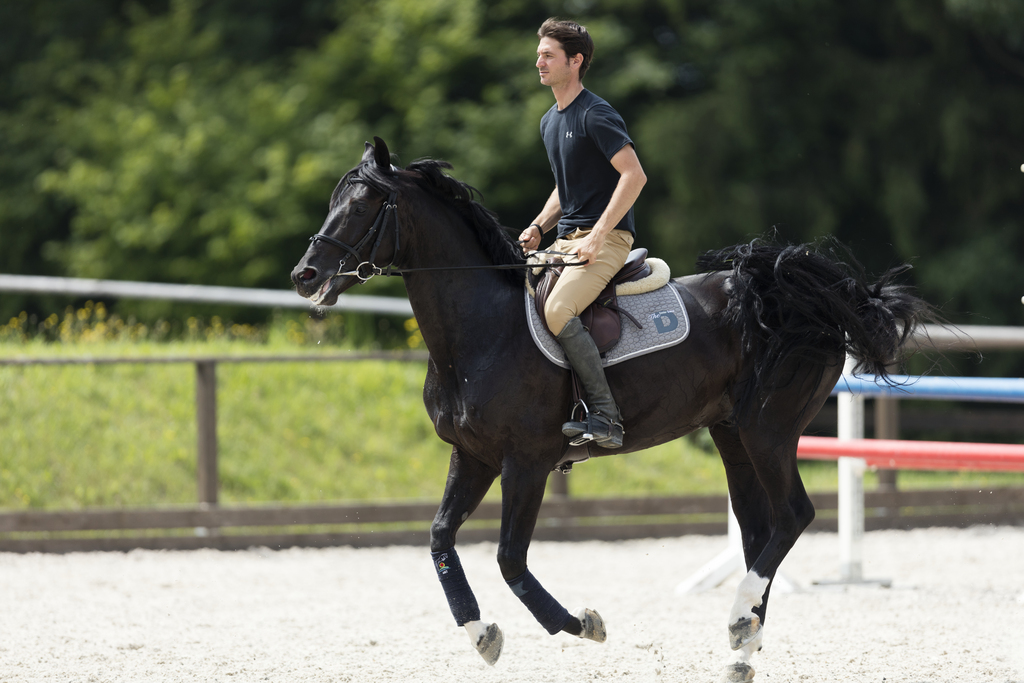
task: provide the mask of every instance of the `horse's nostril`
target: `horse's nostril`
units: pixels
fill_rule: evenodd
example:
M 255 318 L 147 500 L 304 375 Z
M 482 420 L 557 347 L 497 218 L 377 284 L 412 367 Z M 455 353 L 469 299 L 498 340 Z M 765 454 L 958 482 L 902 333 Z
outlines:
M 304 281 L 308 281 L 314 279 L 318 273 L 315 269 L 307 267 L 300 273 L 299 277 Z

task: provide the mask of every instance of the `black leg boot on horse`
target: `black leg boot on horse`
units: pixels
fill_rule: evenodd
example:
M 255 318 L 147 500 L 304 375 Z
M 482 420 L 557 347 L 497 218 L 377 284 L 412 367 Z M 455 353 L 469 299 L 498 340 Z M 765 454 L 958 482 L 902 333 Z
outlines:
M 611 449 L 620 448 L 623 442 L 623 429 L 619 410 L 612 396 L 601 361 L 600 353 L 593 339 L 578 317 L 572 317 L 556 338 L 564 351 L 568 361 L 582 384 L 587 397 L 585 421 L 570 421 L 565 423 L 562 430 L 565 435 L 574 439 L 573 443 L 579 445 L 592 440 L 602 447 Z

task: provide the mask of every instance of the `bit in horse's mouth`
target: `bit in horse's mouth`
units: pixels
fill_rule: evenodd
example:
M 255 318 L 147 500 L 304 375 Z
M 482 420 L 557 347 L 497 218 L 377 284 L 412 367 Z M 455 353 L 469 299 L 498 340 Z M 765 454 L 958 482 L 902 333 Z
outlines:
M 321 305 L 328 296 L 334 282 L 334 278 L 332 277 L 327 279 L 315 294 L 309 297 L 312 303 L 316 305 Z

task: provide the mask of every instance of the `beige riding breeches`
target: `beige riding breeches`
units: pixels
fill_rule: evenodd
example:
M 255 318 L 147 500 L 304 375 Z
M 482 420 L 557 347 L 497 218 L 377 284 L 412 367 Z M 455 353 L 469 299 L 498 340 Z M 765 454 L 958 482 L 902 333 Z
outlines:
M 577 266 L 564 268 L 545 304 L 544 309 L 549 330 L 557 336 L 571 318 L 576 317 L 588 306 L 593 303 L 614 275 L 623 267 L 633 244 L 634 236 L 625 230 L 613 229 L 608 235 L 596 261 L 585 266 Z M 589 234 L 590 229 L 578 229 L 563 238 L 557 239 L 549 249 L 566 253 L 573 250 L 573 242 Z

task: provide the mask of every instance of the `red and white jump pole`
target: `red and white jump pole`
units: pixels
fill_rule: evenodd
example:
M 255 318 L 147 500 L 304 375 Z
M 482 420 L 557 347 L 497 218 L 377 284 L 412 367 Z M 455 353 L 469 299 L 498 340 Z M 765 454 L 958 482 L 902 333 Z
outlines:
M 1024 445 L 1004 444 L 918 441 L 882 440 L 871 439 L 858 443 L 843 442 L 833 438 L 805 436 L 800 439 L 798 454 L 799 458 L 828 460 L 846 457 L 856 457 L 864 460 L 867 466 L 900 469 L 1014 471 L 1024 471 Z

